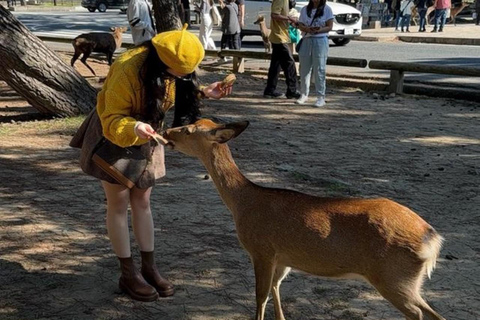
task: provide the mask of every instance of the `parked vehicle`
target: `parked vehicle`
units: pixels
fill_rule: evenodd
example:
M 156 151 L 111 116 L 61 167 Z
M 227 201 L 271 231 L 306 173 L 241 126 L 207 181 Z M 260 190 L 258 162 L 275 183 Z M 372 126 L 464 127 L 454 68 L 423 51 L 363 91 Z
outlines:
M 97 10 L 100 12 L 104 12 L 108 9 L 120 9 L 121 13 L 126 13 L 126 11 L 128 7 L 129 0 L 82 0 L 81 5 L 82 7 L 87 8 L 89 12 L 94 12 Z
M 334 20 L 333 27 L 329 34 L 329 38 L 337 45 L 346 45 L 352 38 L 360 36 L 362 31 L 362 19 L 361 12 L 354 7 L 344 4 L 327 1 L 327 3 L 332 9 L 334 16 Z M 255 0 L 257 1 L 245 0 L 245 26 L 242 32 L 242 37 L 247 36 L 256 35 L 261 36 L 259 27 L 254 23 L 259 15 L 264 15 L 268 27 L 270 24 L 270 18 L 271 0 Z M 302 8 L 308 4 L 307 0 L 301 2 L 297 2 L 296 9 L 299 13 Z

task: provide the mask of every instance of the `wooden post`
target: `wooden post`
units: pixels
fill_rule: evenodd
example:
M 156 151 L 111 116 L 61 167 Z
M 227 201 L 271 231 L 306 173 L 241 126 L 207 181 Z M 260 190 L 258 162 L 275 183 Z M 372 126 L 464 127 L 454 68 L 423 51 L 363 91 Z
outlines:
M 397 94 L 401 94 L 403 93 L 404 79 L 404 72 L 399 70 L 391 70 L 390 73 L 390 81 L 389 92 L 395 93 Z
M 244 73 L 245 69 L 245 59 L 242 57 L 233 57 L 233 72 L 236 73 Z

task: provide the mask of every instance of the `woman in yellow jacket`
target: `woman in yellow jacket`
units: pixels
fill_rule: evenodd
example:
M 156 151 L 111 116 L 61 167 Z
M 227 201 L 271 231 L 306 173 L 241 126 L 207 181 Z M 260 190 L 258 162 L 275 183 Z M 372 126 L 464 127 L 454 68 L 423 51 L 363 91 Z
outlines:
M 156 131 L 161 129 L 166 112 L 175 105 L 174 126 L 194 122 L 199 115 L 200 98 L 207 97 L 218 99 L 231 93 L 232 87 L 216 82 L 202 89 L 197 86 L 195 70 L 204 57 L 204 49 L 196 36 L 186 30 L 186 24 L 184 29 L 160 33 L 151 40 L 126 52 L 113 63 L 102 89 L 98 95 L 96 109 L 85 121 L 72 140 L 71 145 L 82 148 L 80 163 L 85 172 L 101 180 L 107 199 L 107 231 L 114 251 L 119 259 L 121 268 L 120 288 L 134 299 L 142 301 L 152 301 L 158 298 L 173 295 L 174 286 L 160 275 L 154 262 L 154 229 L 150 203 L 150 196 L 155 180 L 165 175 L 164 152 L 162 145 L 157 146 L 150 141 Z M 124 148 L 138 146 L 147 150 L 151 158 L 142 178 L 130 189 L 122 185 L 93 163 L 92 156 L 103 136 L 117 146 Z M 129 203 L 131 207 L 133 231 L 141 253 L 142 264 L 141 272 L 136 269 L 131 254 L 127 211 Z

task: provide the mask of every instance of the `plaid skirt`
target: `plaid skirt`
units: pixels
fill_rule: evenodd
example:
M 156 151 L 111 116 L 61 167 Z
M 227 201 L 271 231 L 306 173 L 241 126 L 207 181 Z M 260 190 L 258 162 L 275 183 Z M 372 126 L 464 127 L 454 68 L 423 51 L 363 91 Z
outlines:
M 95 108 L 86 118 L 77 131 L 70 142 L 69 146 L 76 148 L 80 148 L 81 150 L 79 163 L 81 168 L 85 173 L 98 179 L 106 181 L 110 183 L 119 184 L 115 179 L 108 174 L 92 161 L 92 157 L 103 138 L 101 123 Z M 140 179 L 135 184 L 136 187 L 143 189 L 151 187 L 155 185 L 155 180 L 162 178 L 166 173 L 164 155 L 164 148 L 162 145 L 156 146 L 153 142 L 140 146 L 143 154 L 148 158 L 152 157 Z

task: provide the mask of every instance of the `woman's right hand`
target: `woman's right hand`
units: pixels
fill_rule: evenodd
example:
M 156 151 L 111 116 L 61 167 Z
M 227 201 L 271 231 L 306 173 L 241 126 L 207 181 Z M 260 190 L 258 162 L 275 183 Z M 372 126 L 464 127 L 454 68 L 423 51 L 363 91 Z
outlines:
M 138 121 L 136 124 L 134 129 L 135 133 L 139 138 L 144 139 L 149 139 L 156 133 L 155 131 L 149 124 Z

